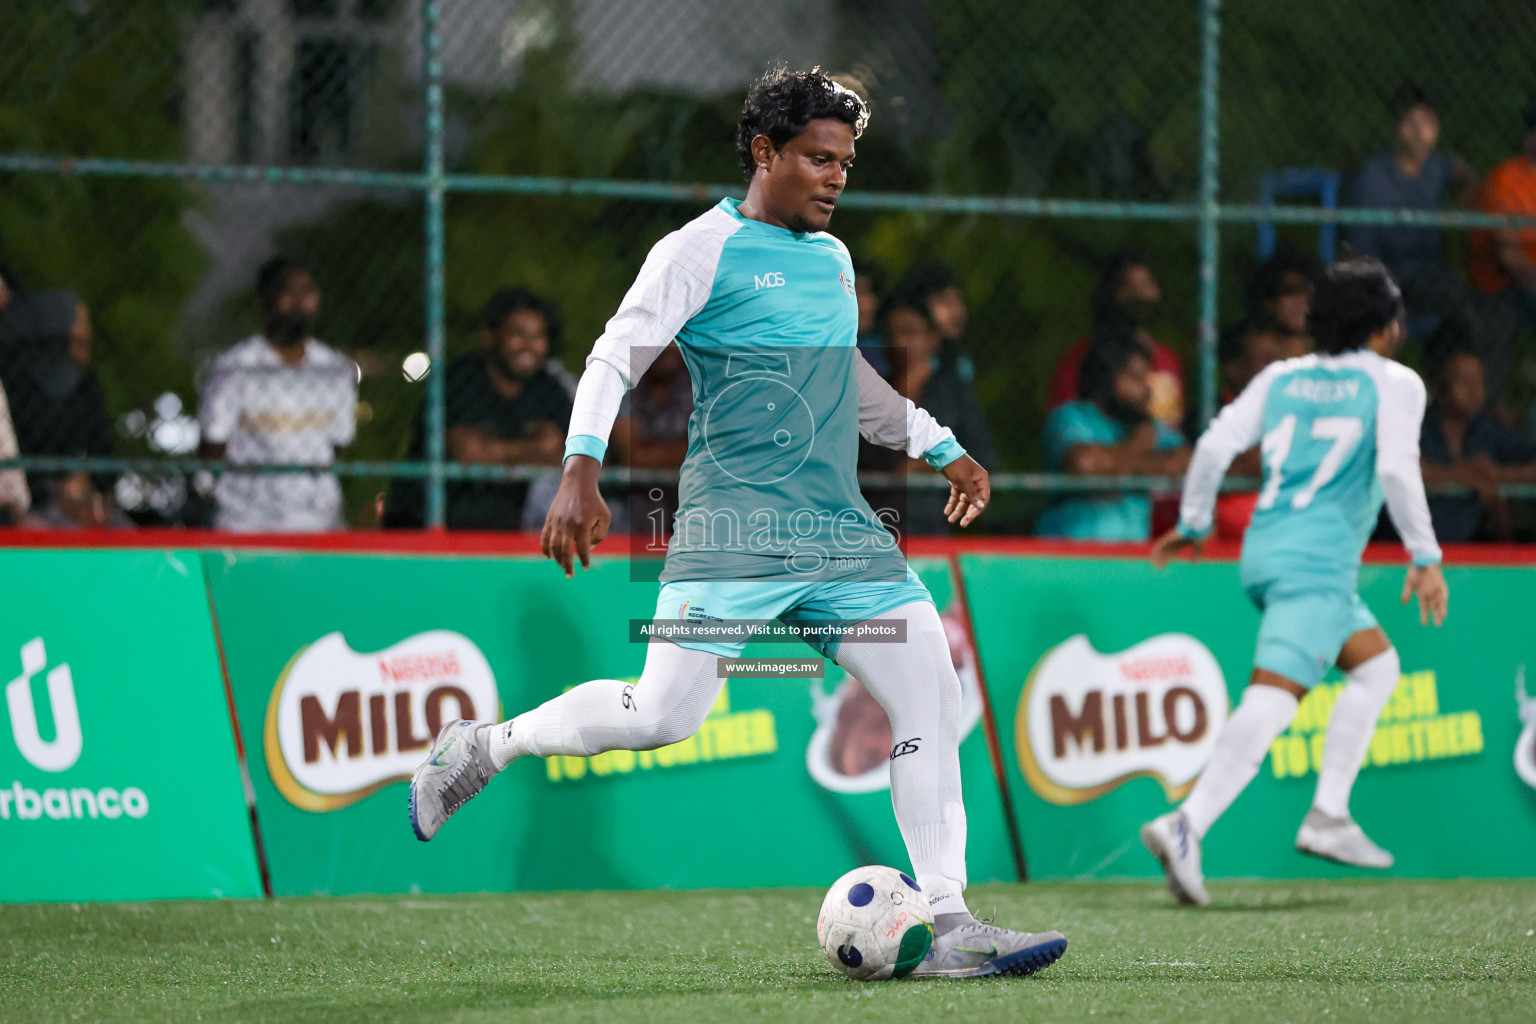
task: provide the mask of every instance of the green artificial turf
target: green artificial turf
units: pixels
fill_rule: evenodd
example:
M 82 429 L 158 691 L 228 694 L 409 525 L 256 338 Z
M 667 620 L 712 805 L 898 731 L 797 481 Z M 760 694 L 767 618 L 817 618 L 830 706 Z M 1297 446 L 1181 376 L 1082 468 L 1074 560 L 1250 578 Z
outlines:
M 833 971 L 815 944 L 813 919 L 821 893 L 809 890 L 546 894 L 0 907 L 0 1019 L 7 1021 L 140 1021 L 514 1022 L 530 1024 L 732 1021 L 816 1022 L 953 1020 L 963 1022 L 1152 1021 L 1432 1021 L 1438 1024 L 1536 1020 L 1536 881 L 1214 882 L 1211 908 L 1179 911 L 1152 885 L 1102 883 L 974 886 L 967 894 L 973 909 L 1006 925 L 1062 929 L 1072 944 L 1064 960 L 1033 978 L 852 984 Z

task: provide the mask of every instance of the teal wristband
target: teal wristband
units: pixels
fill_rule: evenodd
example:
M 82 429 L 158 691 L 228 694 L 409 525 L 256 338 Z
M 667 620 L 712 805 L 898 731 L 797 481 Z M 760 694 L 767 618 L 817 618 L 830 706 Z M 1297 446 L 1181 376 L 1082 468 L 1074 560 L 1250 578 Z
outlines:
M 967 454 L 965 450 L 952 435 L 924 453 L 923 457 L 932 468 L 938 470 Z
M 1180 520 L 1177 526 L 1177 531 L 1180 536 L 1186 540 L 1195 541 L 1204 540 L 1210 533 L 1212 528 L 1208 527 L 1203 530 L 1196 530 L 1188 526 L 1181 520 Z
M 567 440 L 562 463 L 574 455 L 584 455 L 594 458 L 601 464 L 605 456 L 607 446 L 604 441 L 593 435 L 572 435 Z

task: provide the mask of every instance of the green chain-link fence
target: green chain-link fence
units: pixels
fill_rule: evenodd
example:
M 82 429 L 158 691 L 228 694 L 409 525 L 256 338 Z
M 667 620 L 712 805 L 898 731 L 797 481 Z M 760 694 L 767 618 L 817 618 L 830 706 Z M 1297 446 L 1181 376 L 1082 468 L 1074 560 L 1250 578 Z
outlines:
M 300 488 L 318 486 L 303 444 L 240 454 L 212 449 L 224 353 L 261 328 L 253 285 L 260 264 L 287 253 L 311 268 L 322 297 L 314 334 L 356 364 L 352 379 L 287 377 L 284 366 L 259 367 L 270 386 L 315 389 L 300 407 L 266 411 L 302 433 L 355 399 L 355 423 L 318 430 L 338 451 L 346 523 L 373 526 L 392 479 L 427 525 L 443 523 L 456 480 L 540 478 L 548 469 L 454 459 L 451 360 L 481 349 L 481 308 L 498 288 L 521 285 L 547 300 L 563 320 L 553 365 L 575 372 L 654 241 L 724 195 L 741 195 L 732 130 L 746 84 L 774 62 L 824 66 L 858 83 L 874 114 L 834 227 L 866 271 L 890 286 L 918 264 L 950 267 L 970 315 L 956 347 L 996 440 L 999 502 L 990 528 L 1025 532 L 1050 496 L 1075 489 L 1152 487 L 1154 480 L 1070 477 L 1043 471 L 1040 440 L 1058 360 L 1090 330 L 1093 283 L 1112 254 L 1131 251 L 1155 273 L 1164 299 L 1145 327 L 1182 362 L 1191 432 L 1221 401 L 1220 326 L 1243 320 L 1265 252 L 1338 253 L 1372 226 L 1417 226 L 1440 242 L 1444 294 L 1424 304 L 1410 363 L 1438 324 L 1465 321 L 1509 407 L 1518 412 L 1536 391 L 1527 327 L 1513 298 L 1477 290 L 1474 230 L 1531 227 L 1536 219 L 1480 212 L 1474 184 L 1519 150 L 1536 89 L 1536 7 L 1513 0 L 1363 0 L 1347 6 L 1229 1 L 815 0 L 13 0 L 0 45 L 0 273 L 14 297 L 0 317 L 0 366 L 21 443 L 15 460 L 45 493 L 72 471 L 140 522 L 209 523 L 223 460 L 256 462 Z M 1408 87 L 1439 115 L 1438 160 L 1459 173 L 1439 209 L 1361 207 L 1354 171 L 1392 145 Z M 47 289 L 69 290 L 87 309 L 95 341 L 84 354 L 72 304 Z

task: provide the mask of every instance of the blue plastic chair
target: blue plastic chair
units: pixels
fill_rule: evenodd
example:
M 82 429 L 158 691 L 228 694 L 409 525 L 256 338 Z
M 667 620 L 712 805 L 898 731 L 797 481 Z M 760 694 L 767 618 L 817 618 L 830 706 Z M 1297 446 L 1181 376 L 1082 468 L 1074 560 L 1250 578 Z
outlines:
M 1260 178 L 1260 205 L 1273 206 L 1277 200 L 1315 199 L 1322 208 L 1337 209 L 1342 175 L 1338 171 L 1326 168 L 1285 168 L 1277 171 L 1265 172 Z M 1320 224 L 1318 240 L 1318 256 L 1325 266 L 1334 262 L 1338 225 L 1331 223 Z M 1277 245 L 1275 224 L 1271 221 L 1260 221 L 1257 226 L 1257 254 L 1261 260 L 1273 256 Z

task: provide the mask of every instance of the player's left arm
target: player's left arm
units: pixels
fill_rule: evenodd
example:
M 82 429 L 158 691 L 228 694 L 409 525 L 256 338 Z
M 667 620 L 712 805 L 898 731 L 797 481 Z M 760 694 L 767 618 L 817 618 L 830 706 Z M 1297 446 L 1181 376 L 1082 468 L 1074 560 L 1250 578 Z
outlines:
M 1212 527 L 1215 504 L 1221 481 L 1233 459 L 1259 442 L 1262 433 L 1265 405 L 1277 364 L 1273 364 L 1251 381 L 1237 399 L 1227 405 L 1208 426 L 1197 442 L 1187 468 L 1178 525 L 1155 540 L 1150 559 L 1157 568 L 1164 568 L 1176 554 L 1187 548 L 1199 552 Z
M 1377 474 L 1390 518 L 1412 559 L 1402 595 L 1403 604 L 1416 595 L 1422 623 L 1442 624 L 1447 613 L 1448 589 L 1441 570 L 1442 553 L 1435 537 L 1422 477 L 1419 442 L 1426 399 L 1425 386 L 1416 373 L 1400 364 L 1391 363 L 1377 380 L 1379 399 L 1377 418 Z
M 950 523 L 966 527 L 982 513 L 991 497 L 988 473 L 960 444 L 950 429 L 939 424 L 931 415 L 897 392 L 869 363 L 862 353 L 854 352 L 855 382 L 858 388 L 861 436 L 870 443 L 905 451 L 911 458 L 922 458 L 949 481 L 951 490 L 946 506 L 946 517 Z

